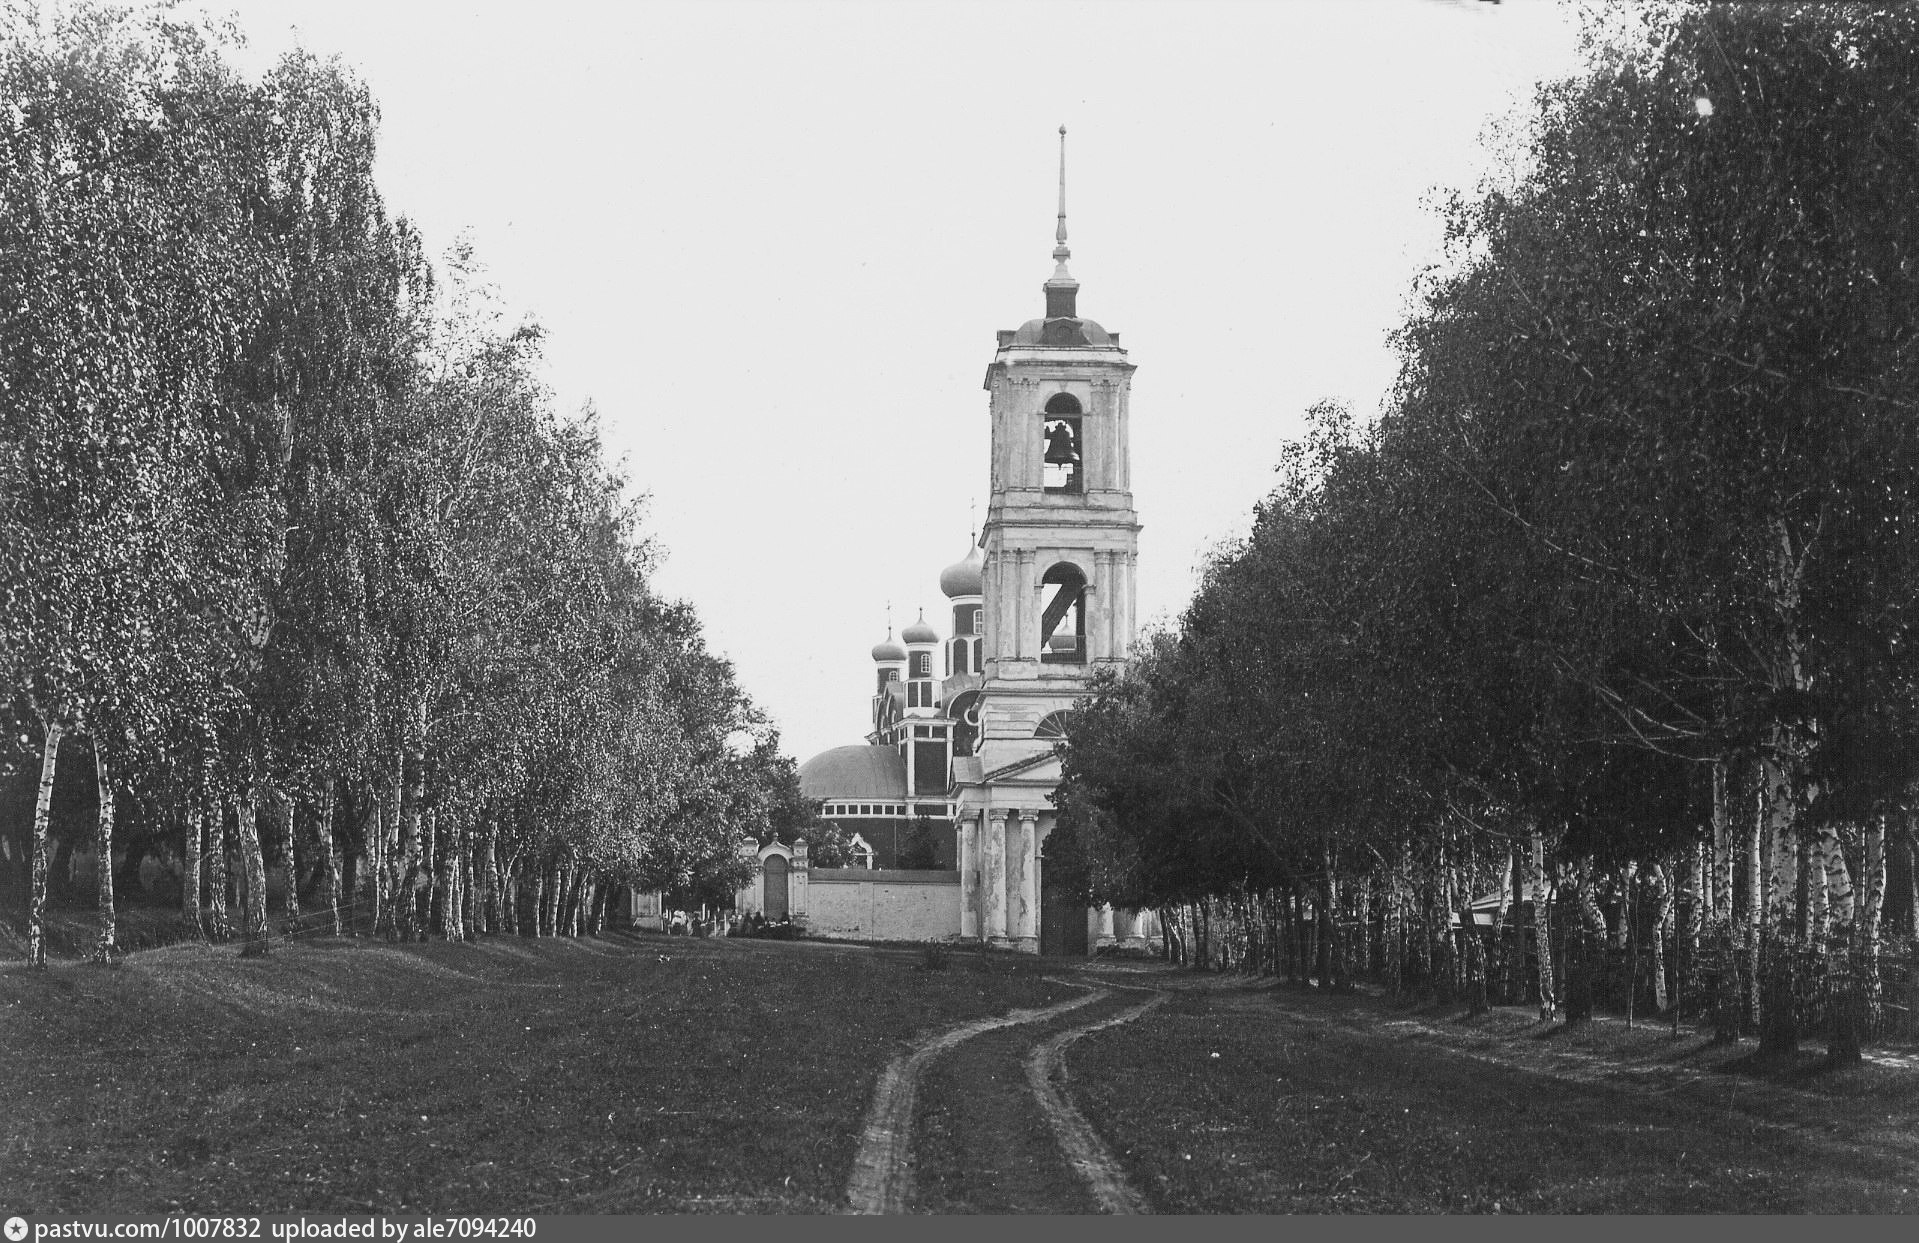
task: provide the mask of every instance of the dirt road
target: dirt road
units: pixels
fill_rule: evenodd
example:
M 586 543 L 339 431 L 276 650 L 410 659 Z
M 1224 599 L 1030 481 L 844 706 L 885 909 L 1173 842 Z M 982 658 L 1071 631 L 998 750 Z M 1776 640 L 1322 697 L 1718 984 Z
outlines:
M 1740 1070 L 1741 1053 L 1661 1030 L 1539 1028 L 1514 1014 L 1477 1019 L 1361 998 L 1319 998 L 1255 981 L 1106 966 L 1061 973 L 1087 993 L 1071 1002 L 937 1033 L 889 1069 L 871 1115 L 893 1119 L 881 1145 L 884 1192 L 855 1211 L 960 1213 L 1307 1212 L 1670 1212 L 1919 1211 L 1919 1075 L 1888 1063 L 1835 1072 L 1755 1076 Z
M 926 1038 L 884 1070 L 870 1109 L 847 1195 L 848 1210 L 855 1213 L 956 1212 L 1140 1212 L 1146 1207 L 1099 1136 L 1071 1101 L 1064 1054 L 1076 1039 L 1133 1021 L 1158 1006 L 1166 994 L 1154 988 L 1123 985 L 1081 971 L 1061 980 L 1085 990 L 1083 995 L 1051 1007 L 962 1024 Z

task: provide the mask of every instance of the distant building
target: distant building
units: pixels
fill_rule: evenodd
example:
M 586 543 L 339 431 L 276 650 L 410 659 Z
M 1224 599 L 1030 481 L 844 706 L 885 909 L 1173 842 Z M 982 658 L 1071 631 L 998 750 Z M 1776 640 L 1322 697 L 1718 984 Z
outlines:
M 803 848 L 761 847 L 757 880 L 740 894 L 741 907 L 789 913 L 816 934 L 876 940 L 955 937 L 1048 954 L 1086 954 L 1090 945 L 1154 935 L 1149 916 L 1087 910 L 1046 885 L 1044 850 L 1056 818 L 1050 796 L 1061 778 L 1054 746 L 1067 733 L 1067 715 L 1098 669 L 1125 663 L 1134 633 L 1138 520 L 1130 490 L 1129 415 L 1130 364 L 1116 334 L 1077 313 L 1078 283 L 1067 269 L 1062 127 L 1062 169 L 1054 273 L 1044 284 L 1045 314 L 999 336 L 983 385 L 991 395 L 990 496 L 985 525 L 965 555 L 938 576 L 948 607 L 946 640 L 923 617 L 873 648 L 872 730 L 865 745 L 838 747 L 811 758 L 799 770 L 804 794 L 824 801 L 825 817 L 859 835 L 873 869 L 811 869 Z

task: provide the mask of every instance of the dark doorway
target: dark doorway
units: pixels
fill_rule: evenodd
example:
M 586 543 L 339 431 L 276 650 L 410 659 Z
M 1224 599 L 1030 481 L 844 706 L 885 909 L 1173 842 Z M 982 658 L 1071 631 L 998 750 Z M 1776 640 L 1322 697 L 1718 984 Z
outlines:
M 773 853 L 764 860 L 763 911 L 767 920 L 776 922 L 787 919 L 789 911 L 789 865 L 786 857 Z
M 1085 957 L 1088 951 L 1087 910 L 1082 899 L 1067 892 L 1063 887 L 1050 883 L 1042 866 L 1040 949 L 1042 956 L 1063 957 Z

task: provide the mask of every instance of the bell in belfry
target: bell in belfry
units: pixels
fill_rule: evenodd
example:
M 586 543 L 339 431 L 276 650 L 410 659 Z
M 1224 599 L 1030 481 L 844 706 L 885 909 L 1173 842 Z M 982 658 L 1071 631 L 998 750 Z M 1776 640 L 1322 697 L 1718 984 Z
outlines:
M 1048 431 L 1047 446 L 1044 461 L 1050 465 L 1068 466 L 1079 462 L 1073 429 L 1069 423 L 1061 421 L 1052 424 Z

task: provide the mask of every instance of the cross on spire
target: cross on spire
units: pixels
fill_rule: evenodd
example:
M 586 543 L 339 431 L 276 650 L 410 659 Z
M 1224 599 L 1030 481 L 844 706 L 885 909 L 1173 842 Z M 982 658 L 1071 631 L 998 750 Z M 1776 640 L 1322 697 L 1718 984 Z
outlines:
M 1062 318 L 1076 318 L 1076 298 L 1078 284 L 1066 266 L 1071 253 L 1067 245 L 1067 234 L 1065 196 L 1065 150 L 1066 128 L 1063 124 L 1059 127 L 1060 148 L 1059 196 L 1056 231 L 1056 246 L 1052 252 L 1057 268 L 1044 286 L 1047 302 L 1046 315 L 1047 319 Z
M 1060 142 L 1059 196 L 1056 235 L 1056 242 L 1063 248 L 1067 240 L 1065 185 L 1065 140 L 1067 131 L 1065 125 L 1059 126 Z M 1056 251 L 1056 257 L 1061 257 Z

